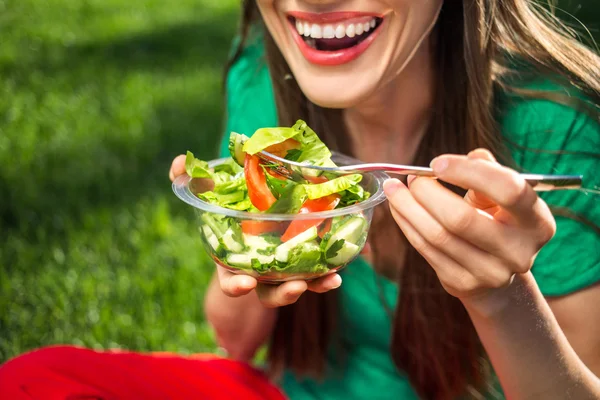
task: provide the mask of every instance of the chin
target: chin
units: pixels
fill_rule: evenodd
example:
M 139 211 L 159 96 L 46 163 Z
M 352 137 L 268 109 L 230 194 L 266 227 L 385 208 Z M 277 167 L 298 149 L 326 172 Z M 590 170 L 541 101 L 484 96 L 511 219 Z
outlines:
M 323 76 L 305 76 L 297 77 L 297 81 L 302 91 L 311 102 L 323 108 L 342 109 L 352 108 L 367 100 L 376 89 L 377 85 L 377 81 L 372 74 L 367 73 L 365 74 L 356 74 L 352 76 L 333 76 L 329 75 Z M 348 82 L 355 82 L 350 84 Z

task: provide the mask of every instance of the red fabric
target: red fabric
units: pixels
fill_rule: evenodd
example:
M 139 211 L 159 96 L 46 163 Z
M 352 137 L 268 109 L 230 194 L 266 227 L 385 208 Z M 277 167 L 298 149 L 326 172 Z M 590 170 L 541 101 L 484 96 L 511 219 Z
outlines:
M 106 400 L 203 399 L 284 400 L 284 396 L 262 373 L 247 364 L 217 357 L 204 355 L 185 357 L 167 353 L 143 354 L 117 351 L 99 352 L 83 348 L 67 346 L 45 348 L 28 353 L 9 361 L 0 367 L 0 400 Z

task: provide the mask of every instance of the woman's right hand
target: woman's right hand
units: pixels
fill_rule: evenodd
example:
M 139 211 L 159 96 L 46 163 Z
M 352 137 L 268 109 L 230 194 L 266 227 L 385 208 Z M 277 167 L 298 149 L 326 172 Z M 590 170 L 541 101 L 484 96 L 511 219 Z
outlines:
M 217 275 L 222 292 L 230 297 L 238 297 L 243 296 L 255 290 L 261 302 L 265 307 L 272 308 L 279 307 L 295 303 L 304 292 L 308 290 L 319 293 L 323 293 L 340 287 L 342 281 L 339 274 L 333 274 L 308 282 L 301 280 L 290 281 L 277 285 L 260 283 L 254 278 L 247 275 L 235 274 L 218 265 L 217 266 Z M 179 176 L 186 173 L 185 166 L 185 155 L 179 155 L 173 161 L 169 173 L 169 177 L 171 182 Z

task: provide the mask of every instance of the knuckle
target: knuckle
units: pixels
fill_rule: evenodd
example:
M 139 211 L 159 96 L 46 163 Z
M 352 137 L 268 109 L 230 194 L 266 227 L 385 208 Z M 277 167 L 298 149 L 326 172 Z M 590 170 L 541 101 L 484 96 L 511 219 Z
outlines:
M 546 220 L 542 223 L 540 225 L 537 230 L 538 231 L 538 235 L 540 242 L 540 247 L 544 245 L 548 242 L 555 236 L 557 228 L 554 219 Z
M 415 235 L 407 237 L 407 238 L 415 249 L 421 254 L 426 253 L 429 251 L 430 247 L 429 243 L 420 236 L 416 235 Z
M 427 239 L 436 247 L 444 247 L 449 243 L 451 239 L 451 235 L 448 231 L 443 228 L 440 227 L 430 234 L 429 238 Z
M 500 289 L 506 287 L 510 283 L 515 272 L 511 270 L 504 268 L 498 268 L 494 274 L 489 276 L 486 282 L 486 287 L 493 289 Z
M 526 182 L 515 173 L 511 173 L 506 179 L 503 186 L 503 191 L 500 197 L 500 202 L 502 206 L 508 207 L 512 207 L 518 204 L 527 196 L 528 192 L 528 188 Z
M 448 219 L 446 223 L 447 228 L 452 232 L 457 233 L 462 233 L 466 231 L 471 227 L 473 222 L 476 217 L 476 211 L 473 209 L 469 209 L 469 210 L 453 213 Z
M 530 257 L 517 256 L 511 261 L 510 270 L 513 272 L 521 274 L 527 273 L 531 268 L 532 264 L 532 258 Z
M 466 271 L 463 271 L 457 278 L 454 286 L 456 290 L 462 293 L 471 293 L 476 291 L 481 286 L 478 280 L 472 275 Z

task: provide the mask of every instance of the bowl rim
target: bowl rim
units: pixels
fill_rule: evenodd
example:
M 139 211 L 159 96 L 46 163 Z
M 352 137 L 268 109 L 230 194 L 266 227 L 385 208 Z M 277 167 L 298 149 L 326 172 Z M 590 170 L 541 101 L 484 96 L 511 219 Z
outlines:
M 382 172 L 369 172 L 362 175 L 371 175 L 375 181 L 378 190 L 370 196 L 368 200 L 346 207 L 332 210 L 309 213 L 295 214 L 273 213 L 268 214 L 234 210 L 207 203 L 191 192 L 189 185 L 193 178 L 186 174 L 181 175 L 174 180 L 172 184 L 172 189 L 174 193 L 179 199 L 197 209 L 205 212 L 214 213 L 231 217 L 249 220 L 274 221 L 285 221 L 300 220 L 323 219 L 358 213 L 373 208 L 386 200 L 383 188 L 383 183 L 389 176 Z M 361 163 L 360 161 L 333 151 L 333 157 L 339 162 L 348 164 Z M 208 162 L 209 167 L 214 167 L 228 160 L 231 157 L 225 157 L 212 160 Z

